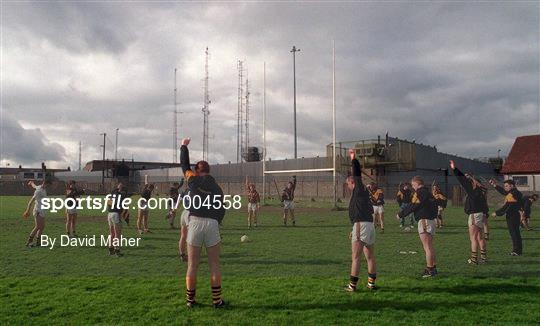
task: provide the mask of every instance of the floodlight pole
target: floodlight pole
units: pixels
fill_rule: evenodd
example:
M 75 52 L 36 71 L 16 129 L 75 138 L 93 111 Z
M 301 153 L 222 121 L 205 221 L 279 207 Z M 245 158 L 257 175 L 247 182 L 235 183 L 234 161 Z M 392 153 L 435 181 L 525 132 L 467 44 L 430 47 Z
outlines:
M 337 195 L 336 172 L 336 111 L 335 102 L 336 104 L 335 95 L 335 40 L 333 40 L 333 60 L 332 83 L 333 83 L 332 88 L 333 99 L 332 106 L 333 132 L 333 152 L 332 150 L 333 156 L 333 179 L 334 201 L 334 207 L 337 207 Z
M 266 195 L 265 191 L 266 187 L 266 176 L 265 178 L 266 162 L 266 64 L 264 61 L 263 66 L 263 118 L 262 116 L 263 124 L 263 154 L 262 171 L 263 169 L 262 177 L 262 181 L 263 185 L 262 189 L 263 197 L 263 205 L 266 204 Z
M 119 128 L 116 128 L 115 143 L 115 161 L 117 161 L 118 157 L 117 159 L 118 147 L 118 140 Z
M 102 164 L 103 164 L 102 169 L 102 181 L 101 179 L 102 186 L 102 190 L 104 190 L 104 186 L 105 170 L 105 165 L 104 167 L 105 162 L 106 144 L 106 133 L 103 133 L 99 135 L 103 135 L 103 146 L 102 144 L 103 149 L 103 153 Z
M 294 120 L 294 158 L 297 159 L 297 134 L 296 103 L 296 79 L 295 58 L 295 54 L 301 50 L 297 49 L 294 45 L 291 51 L 289 52 L 293 53 L 293 93 L 294 101 L 293 99 Z

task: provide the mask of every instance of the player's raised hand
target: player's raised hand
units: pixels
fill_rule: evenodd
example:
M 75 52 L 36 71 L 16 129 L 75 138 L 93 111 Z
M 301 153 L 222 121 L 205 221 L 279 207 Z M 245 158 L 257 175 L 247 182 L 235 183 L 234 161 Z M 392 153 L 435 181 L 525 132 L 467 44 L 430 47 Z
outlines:
M 182 145 L 188 146 L 190 142 L 190 138 L 188 136 L 187 138 L 183 138 L 181 142 L 181 146 Z
M 452 160 L 449 161 L 451 169 L 455 169 L 455 162 Z
M 348 154 L 351 160 L 353 160 L 355 157 L 355 153 L 354 149 L 349 149 L 348 152 Z

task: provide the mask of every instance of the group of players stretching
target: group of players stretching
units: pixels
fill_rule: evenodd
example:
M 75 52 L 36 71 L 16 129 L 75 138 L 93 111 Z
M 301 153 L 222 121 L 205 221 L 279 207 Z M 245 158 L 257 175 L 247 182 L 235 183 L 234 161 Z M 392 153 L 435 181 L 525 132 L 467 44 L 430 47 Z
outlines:
M 359 280 L 360 264 L 362 253 L 367 261 L 367 288 L 374 291 L 377 274 L 374 246 L 375 240 L 375 219 L 384 231 L 384 193 L 375 184 L 363 185 L 361 167 L 352 148 L 349 152 L 353 172 L 347 179 L 347 186 L 352 193 L 349 205 L 349 217 L 352 224 L 351 241 L 352 260 L 349 284 L 345 287 L 346 291 L 356 291 Z M 189 308 L 196 306 L 196 287 L 201 248 L 205 246 L 208 257 L 213 307 L 218 308 L 224 307 L 225 303 L 221 298 L 220 245 L 221 240 L 219 226 L 225 214 L 224 208 L 204 207 L 198 209 L 192 208 L 181 213 L 181 237 L 179 245 L 182 260 L 187 261 L 186 284 L 186 303 Z M 436 257 L 433 241 L 436 227 L 442 227 L 442 212 L 446 204 L 446 198 L 435 185 L 429 191 L 421 177 L 415 176 L 399 190 L 397 199 L 401 209 L 396 216 L 402 228 L 412 216 L 411 225 L 416 222 L 419 235 L 425 254 L 426 264 L 422 277 L 427 278 L 437 275 Z M 459 170 L 454 162 L 450 160 L 450 167 L 466 193 L 465 212 L 468 216 L 468 223 L 471 252 L 468 264 L 479 264 L 487 262 L 487 251 L 484 229 L 488 218 L 487 189 L 478 179 Z M 522 255 L 521 223 L 529 229 L 530 206 L 539 196 L 523 197 L 512 180 L 506 180 L 502 187 L 490 179 L 490 184 L 505 197 L 505 205 L 493 213 L 492 217 L 505 215 L 513 247 L 512 256 Z M 198 161 L 193 171 L 189 162 L 188 138 L 182 140 L 180 161 L 187 184 L 186 196 L 200 196 L 202 200 L 206 198 L 223 198 L 223 192 L 211 174 L 207 161 Z M 28 238 L 27 245 L 31 245 L 36 237 L 38 242 L 45 225 L 44 213 L 41 202 L 46 196 L 46 189 L 50 183 L 47 179 L 40 186 L 30 181 L 29 185 L 35 190 L 22 216 L 28 217 L 32 211 L 36 223 Z M 257 227 L 257 215 L 260 205 L 260 198 L 254 186 L 246 179 L 248 203 L 248 227 Z M 137 225 L 140 234 L 150 232 L 148 225 L 148 208 L 144 203 L 151 197 L 154 187 L 146 182 L 141 194 L 143 205 L 139 210 Z M 111 238 L 120 238 L 123 212 L 120 206 L 109 203 L 107 219 Z M 283 190 L 282 199 L 284 208 L 283 222 L 286 226 L 289 218 L 295 226 L 294 211 L 294 193 L 296 178 Z M 75 227 L 76 211 L 68 210 L 66 218 L 66 231 L 71 237 L 76 237 Z M 121 182 L 111 193 L 120 201 L 130 196 Z M 68 182 L 66 196 L 73 199 L 84 193 L 77 189 L 74 182 Z M 178 198 L 181 183 L 175 183 L 170 191 L 170 198 Z M 172 228 L 176 211 L 171 207 L 167 216 Z M 109 254 L 121 256 L 120 247 L 109 247 Z

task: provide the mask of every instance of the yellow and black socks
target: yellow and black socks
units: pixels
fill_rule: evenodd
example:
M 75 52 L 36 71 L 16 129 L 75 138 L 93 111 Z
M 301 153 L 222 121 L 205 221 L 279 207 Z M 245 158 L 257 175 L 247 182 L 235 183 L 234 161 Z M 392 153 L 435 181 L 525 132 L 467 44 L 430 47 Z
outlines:
M 189 290 L 191 289 L 186 289 L 186 301 L 188 305 L 194 304 L 195 302 L 195 297 L 196 291 L 195 289 Z
M 487 261 L 487 250 L 483 249 L 485 250 L 481 250 L 480 253 L 480 257 L 482 261 Z
M 211 287 L 212 291 L 212 300 L 214 305 L 218 305 L 221 304 L 222 301 L 221 296 L 222 293 L 221 286 L 213 286 Z
M 376 274 L 377 273 L 368 273 L 368 280 L 367 287 L 371 289 L 374 288 L 375 288 Z
M 357 285 L 359 278 L 355 276 L 352 276 L 351 274 L 350 279 L 349 288 L 353 290 L 356 290 Z
M 478 257 L 477 252 L 473 251 L 471 251 L 471 255 L 470 259 L 471 263 L 477 263 L 477 261 Z

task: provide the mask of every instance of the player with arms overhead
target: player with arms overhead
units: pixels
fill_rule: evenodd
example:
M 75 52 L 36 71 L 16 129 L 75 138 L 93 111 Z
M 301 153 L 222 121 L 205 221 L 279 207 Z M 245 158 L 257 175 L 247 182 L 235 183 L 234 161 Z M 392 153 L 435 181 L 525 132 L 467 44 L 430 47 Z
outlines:
M 397 216 L 398 220 L 412 213 L 414 213 L 416 221 L 418 222 L 418 233 L 425 252 L 426 262 L 426 268 L 421 276 L 424 278 L 432 277 L 437 275 L 436 260 L 435 252 L 433 244 L 433 237 L 435 233 L 436 225 L 437 207 L 435 199 L 429 189 L 425 187 L 423 179 L 419 176 L 414 176 L 411 181 L 411 184 L 414 191 L 411 201 L 411 205 L 400 211 Z
M 182 140 L 180 162 L 189 191 L 186 195 L 192 203 L 200 200 L 200 203 L 211 202 L 211 206 L 202 205 L 196 208 L 194 204 L 189 208 L 189 220 L 187 230 L 187 239 L 188 265 L 186 275 L 186 296 L 188 308 L 192 308 L 195 304 L 197 275 L 200 259 L 201 247 L 205 246 L 208 257 L 208 263 L 210 270 L 210 280 L 212 292 L 212 299 L 214 308 L 221 308 L 225 306 L 225 302 L 221 298 L 220 244 L 221 240 L 219 226 L 225 214 L 223 206 L 223 192 L 213 177 L 209 174 L 210 170 L 208 162 L 200 160 L 195 166 L 195 171 L 191 170 L 188 147 L 190 139 L 186 138 Z M 216 209 L 216 200 L 221 204 Z
M 76 207 L 74 208 L 66 208 L 66 225 L 65 223 L 66 234 L 70 237 L 77 237 L 75 226 L 78 212 Z M 84 190 L 80 190 L 76 185 L 76 180 L 69 180 L 66 186 L 66 199 L 70 198 L 77 203 L 77 199 L 84 195 Z
M 375 226 L 379 225 L 381 228 L 381 233 L 384 233 L 384 193 L 382 189 L 378 187 L 378 186 L 375 182 L 371 182 L 368 186 L 368 190 L 370 191 L 370 197 L 374 212 L 374 218 Z
M 289 181 L 286 187 L 283 191 L 281 197 L 281 202 L 282 200 L 284 210 L 283 215 L 283 225 L 287 227 L 287 221 L 290 217 L 293 226 L 296 226 L 295 220 L 294 209 L 294 194 L 297 182 L 296 176 L 293 176 L 293 181 Z
M 375 283 L 376 279 L 376 267 L 374 243 L 375 243 L 375 230 L 373 220 L 373 206 L 370 200 L 370 192 L 362 182 L 361 171 L 361 166 L 359 162 L 355 157 L 355 153 L 353 149 L 349 149 L 349 154 L 352 165 L 352 175 L 347 178 L 347 186 L 352 192 L 351 198 L 349 204 L 349 216 L 350 220 L 353 225 L 351 236 L 352 262 L 351 265 L 350 282 L 345 288 L 346 291 L 352 292 L 356 291 L 360 266 L 361 256 L 363 252 L 367 262 L 368 277 L 367 288 L 372 290 L 376 289 Z
M 486 263 L 487 259 L 487 245 L 483 235 L 483 231 L 486 222 L 489 209 L 487 201 L 487 189 L 476 179 L 470 175 L 466 174 L 459 170 L 452 159 L 450 162 L 450 167 L 459 182 L 465 191 L 467 195 L 464 208 L 465 212 L 468 216 L 468 220 L 469 236 L 471 244 L 471 255 L 467 262 L 470 264 Z M 478 262 L 478 249 L 480 249 L 480 259 Z
M 35 225 L 30 234 L 27 240 L 26 246 L 32 247 L 37 245 L 37 247 L 41 246 L 41 236 L 45 226 L 45 210 L 43 207 L 43 200 L 47 195 L 46 189 L 51 183 L 49 180 L 44 178 L 44 179 L 41 185 L 36 185 L 33 181 L 29 181 L 28 185 L 34 189 L 34 193 L 32 197 L 29 201 L 26 209 L 23 214 L 23 218 L 28 218 L 31 210 L 34 217 Z M 37 240 L 33 245 L 34 238 Z
M 254 184 L 249 182 L 247 175 L 246 178 L 246 184 L 248 204 L 248 228 L 251 228 L 252 226 L 257 227 L 257 218 L 258 212 L 260 208 L 260 196 L 256 189 Z
M 438 209 L 437 214 L 437 228 L 442 228 L 443 226 L 443 211 L 446 209 L 447 205 L 447 198 L 442 192 L 440 188 L 437 184 L 433 184 L 432 187 L 432 194 L 436 201 Z

